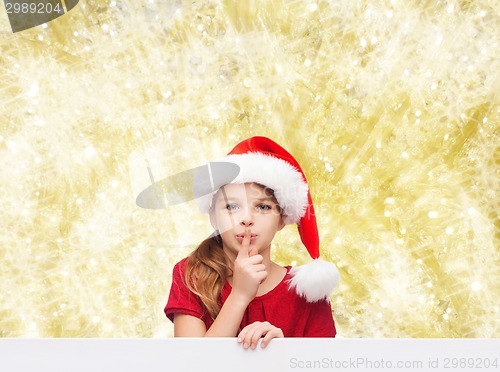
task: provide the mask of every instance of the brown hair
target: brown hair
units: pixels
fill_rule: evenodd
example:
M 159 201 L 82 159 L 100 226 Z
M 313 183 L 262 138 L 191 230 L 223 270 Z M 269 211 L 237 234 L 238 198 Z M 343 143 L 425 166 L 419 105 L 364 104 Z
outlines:
M 187 287 L 190 291 L 199 296 L 202 302 L 212 319 L 215 320 L 220 310 L 220 305 L 219 300 L 223 286 L 229 274 L 229 270 L 226 255 L 222 248 L 222 241 L 219 235 L 206 238 L 189 256 L 186 268 L 184 280 Z

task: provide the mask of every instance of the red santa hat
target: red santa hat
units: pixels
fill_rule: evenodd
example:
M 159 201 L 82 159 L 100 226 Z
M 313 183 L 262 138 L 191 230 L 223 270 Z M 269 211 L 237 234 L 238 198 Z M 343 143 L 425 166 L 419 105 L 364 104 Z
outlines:
M 284 215 L 284 223 L 289 224 L 297 224 L 299 234 L 302 242 L 309 253 L 313 261 L 304 265 L 292 268 L 290 272 L 292 277 L 288 285 L 309 302 L 314 302 L 328 298 L 340 279 L 338 271 L 334 264 L 319 259 L 319 236 L 314 208 L 307 180 L 299 164 L 291 154 L 277 143 L 266 137 L 257 136 L 246 139 L 238 144 L 223 158 L 209 164 L 205 169 L 209 173 L 198 177 L 198 181 L 205 180 L 201 182 L 195 182 L 195 193 L 198 206 L 203 213 L 209 213 L 214 194 L 223 184 L 253 182 L 258 183 L 272 189 Z

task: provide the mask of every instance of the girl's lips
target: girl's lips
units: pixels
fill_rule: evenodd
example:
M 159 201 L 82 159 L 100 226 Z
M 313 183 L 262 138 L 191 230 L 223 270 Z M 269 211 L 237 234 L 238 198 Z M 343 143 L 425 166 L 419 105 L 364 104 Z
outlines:
M 244 238 L 244 234 L 239 234 L 235 236 L 237 237 L 236 238 L 239 243 L 242 244 Z M 250 241 L 251 244 L 256 238 L 258 236 L 255 234 L 251 234 Z

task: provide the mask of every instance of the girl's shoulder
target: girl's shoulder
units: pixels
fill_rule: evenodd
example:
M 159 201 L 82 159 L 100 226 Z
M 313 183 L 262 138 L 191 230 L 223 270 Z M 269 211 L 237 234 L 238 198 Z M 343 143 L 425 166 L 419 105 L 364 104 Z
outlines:
M 189 258 L 190 257 L 186 257 L 182 259 L 175 264 L 174 267 L 185 267 L 187 265 Z
M 173 268 L 173 276 L 184 276 L 189 259 L 189 257 L 186 257 L 176 263 Z
M 176 263 L 174 266 L 174 271 L 177 267 L 177 269 L 184 269 L 187 265 L 187 263 L 189 259 L 189 257 L 186 257 Z
M 185 276 L 188 275 L 188 277 L 192 279 L 196 277 L 199 272 L 199 267 L 188 267 L 189 261 L 190 261 L 190 257 L 188 256 L 179 261 L 174 265 L 172 277 L 177 279 L 182 278 L 184 281 L 187 277 Z

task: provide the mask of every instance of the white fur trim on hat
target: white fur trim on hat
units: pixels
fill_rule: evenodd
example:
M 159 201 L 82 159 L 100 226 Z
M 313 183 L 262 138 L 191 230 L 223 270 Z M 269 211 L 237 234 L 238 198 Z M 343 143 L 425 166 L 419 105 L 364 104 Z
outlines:
M 257 152 L 252 152 L 243 154 L 234 154 L 228 155 L 217 161 L 234 163 L 240 167 L 240 171 L 237 176 L 231 183 L 240 183 L 253 182 L 261 184 L 273 190 L 276 198 L 285 215 L 284 223 L 289 224 L 298 223 L 300 219 L 304 216 L 308 203 L 308 186 L 301 174 L 297 169 L 287 162 L 276 157 Z M 202 213 L 208 213 L 210 209 L 213 197 L 217 190 L 215 190 L 210 194 L 204 195 L 196 199 L 198 205 Z
M 309 263 L 297 267 L 293 267 L 290 271 L 292 277 L 289 281 L 289 289 L 295 289 L 296 293 L 305 298 L 307 302 L 315 302 L 326 299 L 329 297 L 333 290 L 337 286 L 340 276 L 337 268 L 333 263 L 317 259 Z

